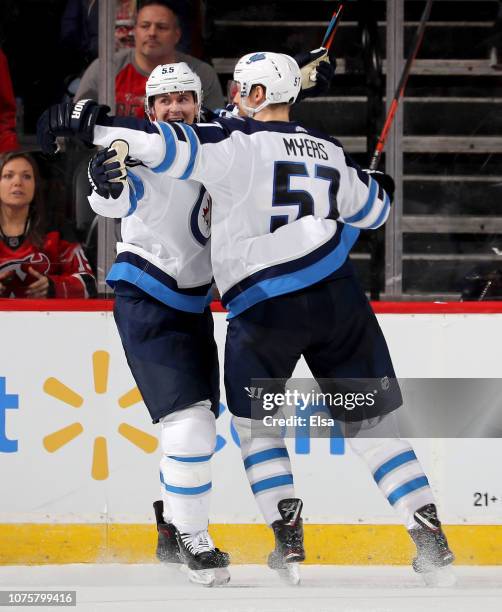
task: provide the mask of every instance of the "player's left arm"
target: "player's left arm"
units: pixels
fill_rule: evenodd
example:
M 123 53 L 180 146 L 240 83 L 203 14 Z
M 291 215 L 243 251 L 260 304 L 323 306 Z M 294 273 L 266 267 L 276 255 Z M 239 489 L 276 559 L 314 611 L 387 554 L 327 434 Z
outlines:
M 90 100 L 70 104 L 66 103 L 53 106 L 43 113 L 37 125 L 37 138 L 44 152 L 52 154 L 57 151 L 56 136 L 73 136 L 88 144 L 93 144 L 108 147 L 114 140 L 124 140 L 128 144 L 130 157 L 139 160 L 157 173 L 166 173 L 175 178 L 184 180 L 193 179 L 203 182 L 216 180 L 230 168 L 231 155 L 227 140 L 228 134 L 220 122 L 212 124 L 199 124 L 192 126 L 182 123 L 152 123 L 146 120 L 108 116 L 109 108 Z
M 351 159 L 348 155 L 344 154 L 345 158 L 345 167 L 341 168 L 340 187 L 337 200 L 340 215 L 339 220 L 349 225 L 362 229 L 375 229 L 384 224 L 388 217 L 393 196 L 394 188 L 394 181 L 390 176 L 382 173 L 374 173 L 363 169 Z
M 331 83 L 336 71 L 336 59 L 333 57 L 329 57 L 327 49 L 322 47 L 312 51 L 299 54 L 294 56 L 294 58 L 300 68 L 301 76 L 301 88 L 296 101 L 297 103 L 307 98 L 326 95 L 330 89 Z

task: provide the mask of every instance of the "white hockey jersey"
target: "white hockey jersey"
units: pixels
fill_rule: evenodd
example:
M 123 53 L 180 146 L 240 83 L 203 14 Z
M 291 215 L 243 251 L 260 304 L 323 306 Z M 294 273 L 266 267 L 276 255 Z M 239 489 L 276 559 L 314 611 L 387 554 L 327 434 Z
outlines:
M 139 165 L 128 169 L 128 185 L 117 200 L 101 197 L 94 191 L 89 198 L 90 205 L 96 213 L 107 217 L 122 218 L 121 226 L 122 242 L 117 242 L 117 257 L 107 276 L 107 283 L 113 287 L 117 281 L 127 281 L 164 303 L 179 310 L 197 313 L 203 312 L 211 297 L 212 272 L 210 260 L 210 231 L 211 199 L 204 187 L 195 181 L 177 181 L 165 174 L 155 173 L 147 167 Z
M 347 258 L 361 228 L 372 229 L 381 226 L 387 218 L 390 206 L 389 197 L 377 183 L 346 156 L 340 143 L 315 130 L 307 129 L 295 122 L 262 122 L 251 119 L 221 119 L 216 123 L 192 125 L 142 122 L 129 119 L 107 118 L 93 130 L 95 144 L 107 145 L 117 137 L 129 142 L 131 156 L 141 160 L 157 173 L 165 173 L 180 180 L 194 179 L 203 183 L 212 197 L 212 263 L 214 276 L 224 303 L 233 317 L 260 301 L 307 287 L 322 280 L 352 274 Z

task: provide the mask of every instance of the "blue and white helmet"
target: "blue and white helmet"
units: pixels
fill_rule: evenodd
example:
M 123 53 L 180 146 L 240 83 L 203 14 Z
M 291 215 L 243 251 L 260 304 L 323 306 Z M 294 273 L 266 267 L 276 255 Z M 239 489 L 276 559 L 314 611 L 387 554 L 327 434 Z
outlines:
M 266 100 L 257 108 L 251 109 L 241 102 L 248 114 L 253 115 L 269 105 L 281 103 L 290 104 L 294 103 L 300 91 L 301 85 L 301 75 L 299 66 L 293 58 L 287 55 L 273 52 L 257 52 L 244 55 L 236 64 L 233 77 L 240 85 L 240 91 L 241 101 L 248 97 L 254 85 L 262 85 L 266 92 Z
M 150 75 L 146 83 L 145 100 L 145 112 L 149 118 L 151 115 L 151 110 L 153 103 L 152 98 L 158 95 L 175 92 L 192 92 L 195 94 L 197 107 L 197 117 L 199 116 L 202 99 L 202 88 L 199 76 L 194 72 L 190 68 L 184 61 L 178 63 L 166 64 L 157 66 Z

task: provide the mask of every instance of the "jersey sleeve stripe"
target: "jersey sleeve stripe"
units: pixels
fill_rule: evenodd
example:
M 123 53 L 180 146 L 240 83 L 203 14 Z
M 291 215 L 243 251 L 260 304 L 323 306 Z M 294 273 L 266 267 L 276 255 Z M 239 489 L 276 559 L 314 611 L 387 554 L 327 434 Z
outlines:
M 171 125 L 171 126 L 174 130 L 179 141 L 184 142 L 186 142 L 186 137 L 184 132 L 180 126 L 175 122 L 169 125 Z
M 134 174 L 132 171 L 128 170 L 128 178 L 130 181 L 129 197 L 130 203 L 130 207 L 126 215 L 129 216 L 134 213 L 137 207 L 138 202 L 144 197 L 144 186 L 141 178 Z
M 385 191 L 385 200 L 383 205 L 382 210 L 374 223 L 366 229 L 375 229 L 379 227 L 383 224 L 387 217 L 390 209 L 390 201 L 389 197 Z
M 369 194 L 366 202 L 363 206 L 358 212 L 351 216 L 343 219 L 345 223 L 349 224 L 358 222 L 365 218 L 371 211 L 373 207 L 377 197 L 378 191 L 378 185 L 376 181 L 370 177 Z
M 177 146 L 176 145 L 176 141 L 171 127 L 166 123 L 160 122 L 158 123 L 165 142 L 165 155 L 163 161 L 157 166 L 151 169 L 156 173 L 166 172 L 172 165 L 175 159 Z
M 189 179 L 193 171 L 199 147 L 197 138 L 194 131 L 190 126 L 186 125 L 180 125 L 187 136 L 190 144 L 190 156 L 185 172 L 180 176 L 180 180 L 185 180 Z

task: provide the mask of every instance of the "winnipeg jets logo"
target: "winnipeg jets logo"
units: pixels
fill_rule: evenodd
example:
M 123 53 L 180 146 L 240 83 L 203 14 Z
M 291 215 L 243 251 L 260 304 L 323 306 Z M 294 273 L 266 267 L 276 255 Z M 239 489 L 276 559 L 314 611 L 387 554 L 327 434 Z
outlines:
M 38 272 L 44 275 L 48 273 L 50 266 L 50 262 L 46 255 L 42 253 L 33 253 L 19 259 L 12 260 L 0 265 L 0 273 L 10 273 L 16 275 L 23 283 L 28 275 L 28 269 L 30 266 L 34 266 Z
M 190 226 L 191 232 L 196 241 L 202 246 L 205 246 L 209 239 L 211 234 L 211 211 L 212 205 L 211 198 L 203 186 L 201 186 L 197 200 L 195 203 L 190 216 Z
M 211 200 L 209 195 L 207 199 L 203 204 L 201 208 L 201 223 L 202 227 L 201 229 L 203 234 L 209 236 L 211 227 Z

